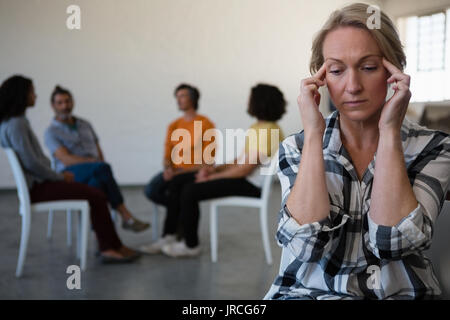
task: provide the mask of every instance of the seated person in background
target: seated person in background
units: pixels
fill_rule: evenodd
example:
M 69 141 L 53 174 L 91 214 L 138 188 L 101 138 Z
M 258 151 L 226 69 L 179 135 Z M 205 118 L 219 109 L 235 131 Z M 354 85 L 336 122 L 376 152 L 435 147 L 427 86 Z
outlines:
M 170 123 L 168 127 L 165 143 L 165 150 L 163 162 L 164 167 L 164 171 L 154 176 L 145 188 L 145 194 L 148 199 L 167 207 L 170 201 L 169 199 L 170 187 L 174 177 L 187 172 L 196 172 L 201 168 L 207 166 L 206 163 L 212 164 L 214 161 L 215 150 L 205 158 L 204 153 L 205 148 L 214 149 L 214 141 L 202 141 L 204 133 L 209 129 L 214 129 L 214 125 L 207 117 L 197 113 L 200 95 L 199 90 L 190 85 L 184 84 L 180 84 L 175 90 L 175 95 L 179 110 L 183 112 L 183 116 Z M 166 215 L 163 231 L 163 238 L 158 242 L 144 246 L 140 249 L 148 253 L 159 253 L 163 244 L 165 243 L 164 239 L 167 234 L 170 237 L 175 236 L 178 227 L 177 220 L 172 220 Z M 180 161 L 183 155 L 183 149 L 180 153 L 174 149 L 181 144 L 177 138 L 171 137 L 176 129 L 185 129 L 190 136 L 190 145 L 185 145 L 186 149 L 190 149 L 190 161 Z M 194 173 L 186 180 L 177 180 L 176 188 L 187 182 L 194 181 Z M 195 163 L 195 154 L 201 152 L 201 163 Z M 197 126 L 197 130 L 193 129 Z
M 286 103 L 282 93 L 278 88 L 270 85 L 259 84 L 252 88 L 247 111 L 251 116 L 256 117 L 257 121 L 250 128 L 247 135 L 245 148 L 241 154 L 234 163 L 221 165 L 216 167 L 207 167 L 200 169 L 198 173 L 187 173 L 179 176 L 184 176 L 184 181 L 195 177 L 195 180 L 176 188 L 172 186 L 169 196 L 168 219 L 181 221 L 181 229 L 183 233 L 183 240 L 174 242 L 174 237 L 167 239 L 170 234 L 166 234 L 166 242 L 162 248 L 162 252 L 168 256 L 175 257 L 195 256 L 200 254 L 200 249 L 198 233 L 198 228 L 200 215 L 199 208 L 199 201 L 229 196 L 237 196 L 260 197 L 263 178 L 259 169 L 261 164 L 267 163 L 271 156 L 278 150 L 279 142 L 284 139 L 282 131 L 276 122 L 280 119 L 285 112 Z M 176 178 L 172 184 L 178 183 Z
M 282 191 L 282 200 L 276 237 L 282 250 L 279 272 L 265 299 L 301 299 L 306 300 L 341 299 L 434 299 L 439 297 L 441 290 L 430 261 L 424 252 L 431 246 L 434 225 L 443 205 L 446 191 L 450 182 L 450 137 L 445 133 L 428 129 L 404 118 L 411 97 L 409 76 L 402 72 L 407 60 L 392 20 L 380 10 L 380 27 L 368 29 L 367 22 L 371 14 L 367 4 L 355 3 L 333 12 L 313 41 L 310 69 L 313 76 L 301 81 L 298 102 L 303 130 L 287 138 L 280 144 L 278 173 Z M 318 108 L 320 97 L 318 89 L 326 85 L 336 109 L 325 120 Z M 393 96 L 388 95 L 388 84 L 392 84 Z
M 165 142 L 163 165 L 164 170 L 152 178 L 145 188 L 145 194 L 149 200 L 164 206 L 168 205 L 168 197 L 167 188 L 170 181 L 175 175 L 186 172 L 192 171 L 196 171 L 205 165 L 203 160 L 201 164 L 194 164 L 194 156 L 196 145 L 201 142 L 194 138 L 194 121 L 201 121 L 202 129 L 200 139 L 205 131 L 214 128 L 214 124 L 206 117 L 197 113 L 200 94 L 197 88 L 187 84 L 180 84 L 175 90 L 175 95 L 179 110 L 183 112 L 183 116 L 174 120 L 168 127 Z M 172 156 L 173 149 L 179 143 L 177 139 L 172 139 L 173 132 L 178 129 L 184 129 L 188 130 L 192 138 L 190 147 L 191 151 L 191 159 L 190 163 L 180 162 L 174 163 Z M 210 143 L 207 142 L 203 142 L 202 155 L 204 150 Z M 214 159 L 207 159 L 212 162 Z
M 89 122 L 80 118 L 73 116 L 72 112 L 74 105 L 72 94 L 66 89 L 56 86 L 51 96 L 51 101 L 52 107 L 55 113 L 55 117 L 45 132 L 45 142 L 52 155 L 55 165 L 56 172 L 68 171 L 73 173 L 75 177 L 75 181 L 86 184 L 102 190 L 106 195 L 112 208 L 118 211 L 122 218 L 122 227 L 125 229 L 140 232 L 148 228 L 150 224 L 142 222 L 133 216 L 125 205 L 123 196 L 114 178 L 110 165 L 104 161 L 103 153 L 100 147 L 98 138 Z
M 31 203 L 59 200 L 84 199 L 89 202 L 91 223 L 97 237 L 102 263 L 131 262 L 140 256 L 137 252 L 124 246 L 119 239 L 113 224 L 104 193 L 97 189 L 84 184 L 73 182 L 74 178 L 72 172 L 64 171 L 57 173 L 51 169 L 50 160 L 45 156 L 25 114 L 27 107 L 34 107 L 36 97 L 32 81 L 21 76 L 13 76 L 3 82 L 0 88 L 0 140 L 2 147 L 9 148 L 14 150 L 21 164 L 28 185 Z

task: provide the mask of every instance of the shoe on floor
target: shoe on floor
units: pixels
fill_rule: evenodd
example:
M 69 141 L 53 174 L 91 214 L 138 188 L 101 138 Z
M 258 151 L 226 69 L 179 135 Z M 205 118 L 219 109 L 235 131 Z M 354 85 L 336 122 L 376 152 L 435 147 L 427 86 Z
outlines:
M 145 223 L 135 218 L 131 218 L 127 220 L 124 220 L 122 223 L 122 228 L 126 230 L 129 230 L 135 232 L 140 232 L 145 230 L 149 228 L 150 226 L 150 224 L 149 223 Z
M 151 254 L 156 254 L 161 253 L 162 248 L 164 245 L 173 243 L 177 240 L 175 235 L 166 235 L 155 242 L 150 244 L 144 245 L 142 245 L 139 249 L 142 253 Z
M 167 255 L 173 257 L 177 258 L 180 257 L 194 257 L 200 255 L 201 251 L 201 249 L 199 245 L 193 248 L 191 248 L 187 247 L 184 241 L 179 241 L 181 242 L 176 242 L 169 244 L 164 245 L 162 248 L 162 252 Z
M 136 252 L 135 254 L 125 257 L 118 258 L 118 257 L 107 256 L 100 254 L 100 261 L 104 264 L 114 264 L 129 263 L 133 262 L 138 259 L 141 255 L 139 252 Z

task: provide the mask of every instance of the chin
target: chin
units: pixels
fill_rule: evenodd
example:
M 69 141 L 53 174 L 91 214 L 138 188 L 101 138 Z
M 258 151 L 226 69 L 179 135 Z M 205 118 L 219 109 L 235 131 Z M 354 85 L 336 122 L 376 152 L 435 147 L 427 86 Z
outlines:
M 377 109 L 357 108 L 352 109 L 348 108 L 338 108 L 340 115 L 348 119 L 349 120 L 357 122 L 362 122 L 371 121 L 369 120 L 377 121 L 378 111 Z

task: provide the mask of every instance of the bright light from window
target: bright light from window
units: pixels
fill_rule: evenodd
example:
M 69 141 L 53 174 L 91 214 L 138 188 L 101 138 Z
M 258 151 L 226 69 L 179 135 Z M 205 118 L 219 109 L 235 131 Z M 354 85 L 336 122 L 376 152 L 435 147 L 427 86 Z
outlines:
M 407 66 L 404 72 L 411 76 L 411 84 L 410 88 L 412 93 L 411 102 L 420 102 L 450 100 L 450 8 L 446 12 L 442 12 L 426 16 L 415 16 L 399 19 L 399 27 L 402 40 L 405 46 L 405 51 L 407 59 Z

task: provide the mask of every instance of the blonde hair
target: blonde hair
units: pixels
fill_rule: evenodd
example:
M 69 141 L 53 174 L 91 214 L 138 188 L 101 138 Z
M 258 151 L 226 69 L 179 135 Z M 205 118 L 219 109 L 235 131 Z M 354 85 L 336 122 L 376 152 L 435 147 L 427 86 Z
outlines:
M 317 72 L 324 62 L 323 51 L 323 43 L 327 34 L 331 31 L 340 27 L 349 26 L 366 30 L 369 32 L 377 43 L 384 57 L 402 71 L 406 65 L 406 57 L 397 31 L 392 21 L 384 12 L 380 10 L 380 29 L 368 29 L 367 22 L 369 15 L 367 9 L 370 5 L 362 3 L 355 3 L 346 6 L 339 10 L 334 11 L 330 16 L 320 31 L 316 35 L 313 41 L 312 48 L 312 53 L 310 63 L 310 71 L 312 75 Z

